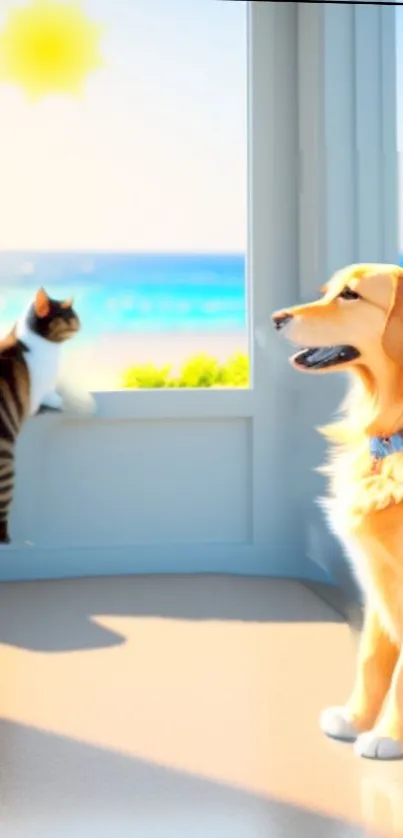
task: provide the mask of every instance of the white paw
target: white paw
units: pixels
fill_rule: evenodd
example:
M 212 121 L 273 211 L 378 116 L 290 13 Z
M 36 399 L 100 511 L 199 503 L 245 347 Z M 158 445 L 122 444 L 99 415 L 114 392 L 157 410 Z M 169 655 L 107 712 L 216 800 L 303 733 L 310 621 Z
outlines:
M 393 739 L 389 737 L 378 735 L 375 730 L 363 733 L 357 738 L 354 748 L 355 752 L 358 756 L 371 759 L 388 760 L 399 759 L 403 757 L 403 743 L 398 740 Z
M 348 714 L 347 708 L 341 707 L 330 707 L 323 711 L 320 718 L 320 726 L 322 731 L 329 737 L 350 742 L 355 741 L 359 735 L 360 731 L 355 727 Z

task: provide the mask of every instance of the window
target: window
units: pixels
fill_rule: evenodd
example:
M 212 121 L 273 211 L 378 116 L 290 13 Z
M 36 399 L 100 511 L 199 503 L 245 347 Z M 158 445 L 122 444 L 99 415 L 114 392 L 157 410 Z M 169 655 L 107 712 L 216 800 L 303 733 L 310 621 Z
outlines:
M 246 2 L 227 3 L 214 0 L 81 0 L 81 35 L 92 31 L 93 39 L 78 91 L 42 90 L 35 100 L 28 95 L 32 76 L 14 72 L 0 79 L 0 287 L 0 331 L 8 330 L 41 284 L 56 299 L 73 295 L 83 330 L 65 350 L 65 373 L 90 390 L 116 390 L 124 386 L 201 385 L 246 386 L 248 349 L 245 271 L 247 213 Z M 7 43 L 8 59 L 18 33 L 15 12 L 32 12 L 36 0 L 8 0 L 0 14 L 0 73 Z M 183 363 L 205 352 L 219 362 L 195 359 L 180 378 Z M 52 0 L 53 8 L 73 7 L 68 1 Z M 103 27 L 97 41 L 93 25 Z M 229 367 L 224 362 L 236 355 Z

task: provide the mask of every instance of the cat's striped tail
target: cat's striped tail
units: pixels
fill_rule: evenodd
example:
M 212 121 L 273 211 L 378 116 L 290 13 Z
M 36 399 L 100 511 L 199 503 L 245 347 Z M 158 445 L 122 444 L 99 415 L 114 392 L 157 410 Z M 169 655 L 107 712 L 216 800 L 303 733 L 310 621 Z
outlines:
M 27 412 L 28 402 L 28 387 L 24 374 L 15 375 L 15 366 L 12 373 L 8 367 L 9 381 L 0 380 L 0 544 L 10 543 L 9 530 L 9 514 L 13 497 L 15 478 L 15 450 L 16 440 Z

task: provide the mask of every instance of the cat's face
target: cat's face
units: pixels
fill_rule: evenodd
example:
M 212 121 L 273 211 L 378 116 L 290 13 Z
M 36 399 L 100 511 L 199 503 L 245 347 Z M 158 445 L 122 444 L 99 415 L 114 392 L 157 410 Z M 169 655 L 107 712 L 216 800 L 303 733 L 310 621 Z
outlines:
M 42 287 L 37 293 L 34 301 L 28 313 L 27 324 L 32 332 L 52 342 L 59 343 L 66 341 L 75 335 L 80 330 L 80 322 L 78 317 L 72 306 L 72 300 L 58 301 L 49 297 Z

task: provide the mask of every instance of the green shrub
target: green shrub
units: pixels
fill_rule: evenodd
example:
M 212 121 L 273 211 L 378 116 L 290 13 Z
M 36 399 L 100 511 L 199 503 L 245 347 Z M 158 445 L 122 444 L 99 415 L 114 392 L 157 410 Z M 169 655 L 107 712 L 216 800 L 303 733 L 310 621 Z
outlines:
M 242 353 L 236 353 L 228 359 L 225 364 L 220 364 L 216 358 L 205 353 L 201 353 L 185 361 L 177 376 L 171 376 L 172 365 L 158 367 L 154 364 L 150 363 L 130 367 L 123 372 L 122 381 L 124 388 L 137 389 L 178 388 L 204 388 L 230 387 L 240 388 L 249 386 L 249 361 L 248 356 Z
M 213 357 L 202 353 L 195 356 L 184 363 L 181 369 L 178 381 L 178 386 L 182 388 L 202 388 L 211 387 L 220 382 L 220 367 L 218 361 Z
M 235 353 L 222 368 L 222 383 L 227 386 L 238 387 L 249 387 L 249 357 L 245 354 L 239 353 Z
M 153 363 L 138 365 L 128 368 L 123 374 L 123 388 L 154 389 L 167 387 L 167 383 L 171 367 L 170 365 L 158 368 Z

